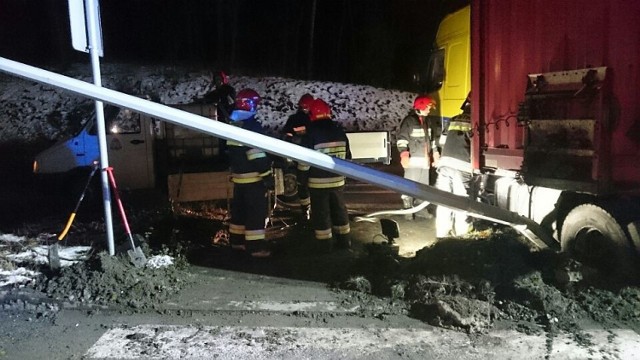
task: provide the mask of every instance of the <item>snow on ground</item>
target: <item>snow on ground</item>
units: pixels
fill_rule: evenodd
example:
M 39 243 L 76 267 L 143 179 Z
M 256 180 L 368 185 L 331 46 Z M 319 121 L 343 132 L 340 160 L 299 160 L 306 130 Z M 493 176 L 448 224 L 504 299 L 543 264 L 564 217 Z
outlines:
M 401 119 L 407 114 L 415 97 L 415 93 L 377 88 L 369 86 L 327 82 L 306 81 L 276 77 L 250 77 L 229 73 L 231 85 L 238 91 L 244 88 L 251 88 L 257 91 L 263 98 L 259 111 L 259 118 L 270 133 L 274 135 L 282 128 L 288 116 L 295 111 L 297 102 L 301 95 L 308 93 L 325 100 L 332 106 L 334 119 L 342 124 L 349 131 L 387 130 L 394 133 Z M 11 140 L 23 140 L 28 141 L 38 139 L 57 140 L 75 129 L 85 113 L 91 110 L 91 101 L 65 91 L 10 75 L 6 73 L 0 73 L 0 142 Z M 165 104 L 180 104 L 189 103 L 205 94 L 210 88 L 210 69 L 197 70 L 166 66 L 142 66 L 103 64 L 101 68 L 103 86 L 139 96 L 153 98 Z M 62 72 L 51 70 L 76 79 L 92 82 L 91 67 L 87 64 L 77 64 Z
M 298 99 L 306 93 L 325 100 L 332 106 L 334 120 L 339 122 L 349 131 L 389 130 L 393 135 L 399 123 L 409 110 L 416 94 L 408 92 L 376 88 L 368 86 L 327 82 L 308 81 L 275 77 L 252 77 L 229 73 L 230 84 L 238 91 L 244 88 L 253 88 L 263 97 L 258 112 L 259 119 L 270 134 L 276 135 L 283 126 L 288 116 L 295 111 Z M 77 129 L 93 108 L 92 101 L 57 88 L 16 77 L 6 73 L 0 73 L 0 142 L 14 141 L 57 140 L 70 135 Z M 155 99 L 165 104 L 185 104 L 201 97 L 210 90 L 210 69 L 192 69 L 170 66 L 142 66 L 115 64 L 101 64 L 102 86 L 138 96 Z M 0 233 L 0 287 L 13 284 L 23 284 L 32 280 L 38 273 L 28 269 L 35 264 L 46 264 L 48 260 L 48 247 L 42 239 L 35 241 L 41 245 L 27 246 L 28 238 Z M 89 249 L 85 247 L 60 247 L 59 254 L 62 266 L 67 266 L 83 258 Z M 87 64 L 77 64 L 62 71 L 51 71 L 92 83 L 91 65 Z M 172 258 L 150 258 L 149 266 L 156 267 L 172 265 Z M 45 234 L 48 238 L 55 235 Z
M 34 240 L 41 242 L 36 239 L 30 239 L 26 237 L 0 233 L 0 287 L 11 285 L 15 285 L 19 286 L 33 281 L 40 273 L 37 271 L 31 270 L 38 265 L 48 265 L 49 261 L 49 251 L 50 245 L 33 245 Z M 60 260 L 60 266 L 65 267 L 86 259 L 91 251 L 91 246 L 64 246 L 58 245 L 58 256 Z M 170 266 L 174 264 L 174 260 L 171 256 L 165 255 L 157 255 L 148 258 L 146 266 L 152 268 L 158 268 Z
M 39 272 L 32 270 L 37 265 L 48 264 L 48 259 L 49 245 L 33 245 L 33 240 L 26 237 L 0 233 L 0 287 L 13 284 L 18 285 L 28 283 L 38 276 Z M 91 247 L 83 246 L 76 246 L 74 247 L 59 247 L 60 266 L 67 266 L 84 259 Z

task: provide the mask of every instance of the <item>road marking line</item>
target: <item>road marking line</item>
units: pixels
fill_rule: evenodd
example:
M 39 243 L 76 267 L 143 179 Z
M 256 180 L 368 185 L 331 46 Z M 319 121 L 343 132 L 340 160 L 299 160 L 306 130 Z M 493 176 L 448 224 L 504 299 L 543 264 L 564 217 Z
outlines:
M 593 330 L 588 332 L 594 339 L 607 340 L 590 347 L 575 343 L 569 335 L 555 336 L 549 352 L 546 334 L 529 335 L 512 331 L 495 331 L 476 337 L 470 337 L 463 333 L 438 329 L 368 328 L 248 327 L 148 325 L 140 325 L 126 328 L 118 328 L 107 331 L 84 355 L 89 359 L 210 359 L 343 359 L 410 358 L 469 359 L 504 358 L 535 359 L 547 358 L 552 359 L 585 358 L 599 359 L 612 358 L 635 358 L 640 348 L 640 336 L 629 330 Z
M 434 331 L 405 329 L 380 329 L 261 327 L 210 327 L 141 325 L 129 328 L 119 328 L 108 331 L 89 350 L 86 355 L 90 359 L 116 358 L 121 359 L 157 358 L 170 359 L 208 358 L 223 359 L 326 359 L 339 358 L 343 359 L 356 358 L 377 358 L 381 351 L 394 351 L 406 347 L 428 347 L 433 345 L 429 338 Z

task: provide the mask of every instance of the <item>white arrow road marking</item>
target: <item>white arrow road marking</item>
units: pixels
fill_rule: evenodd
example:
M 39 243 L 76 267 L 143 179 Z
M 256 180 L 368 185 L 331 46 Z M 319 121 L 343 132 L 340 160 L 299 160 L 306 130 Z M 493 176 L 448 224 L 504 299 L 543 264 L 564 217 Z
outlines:
M 597 330 L 588 332 L 597 345 L 589 347 L 575 343 L 569 336 L 555 336 L 549 352 L 545 335 L 529 335 L 512 331 L 494 331 L 487 335 L 472 338 L 462 333 L 437 329 L 365 328 L 335 328 L 257 327 L 141 325 L 133 327 L 113 329 L 107 332 L 90 348 L 85 357 L 89 359 L 290 359 L 399 359 L 415 358 L 464 359 L 510 358 L 527 359 L 576 359 L 580 358 L 601 359 L 609 358 L 630 359 L 640 356 L 640 337 L 632 331 L 626 330 L 605 331 Z

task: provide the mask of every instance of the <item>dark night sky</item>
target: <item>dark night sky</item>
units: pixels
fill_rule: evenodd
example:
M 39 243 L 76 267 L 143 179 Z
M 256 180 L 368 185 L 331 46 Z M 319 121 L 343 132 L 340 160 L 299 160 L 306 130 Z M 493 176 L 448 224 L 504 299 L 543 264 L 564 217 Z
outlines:
M 467 0 L 317 0 L 317 6 L 311 72 L 308 72 L 308 44 L 313 0 L 101 0 L 101 12 L 105 51 L 104 62 L 175 63 L 189 63 L 223 69 L 230 73 L 278 76 L 353 83 L 410 90 L 412 74 L 426 61 L 439 20 L 446 14 L 465 4 Z M 71 49 L 67 2 L 62 0 L 0 0 L 0 56 L 42 67 L 63 65 L 79 61 L 88 61 L 88 55 Z

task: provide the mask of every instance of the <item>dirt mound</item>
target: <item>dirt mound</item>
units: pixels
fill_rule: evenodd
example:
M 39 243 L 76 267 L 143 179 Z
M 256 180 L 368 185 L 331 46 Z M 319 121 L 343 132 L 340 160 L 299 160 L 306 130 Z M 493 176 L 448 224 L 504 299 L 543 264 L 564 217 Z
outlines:
M 111 256 L 105 252 L 101 252 L 90 259 L 61 269 L 60 273 L 52 274 L 42 281 L 36 282 L 36 289 L 45 293 L 52 298 L 77 305 L 92 306 L 111 306 L 118 305 L 135 310 L 150 309 L 163 302 L 171 295 L 179 291 L 191 283 L 189 272 L 180 263 L 162 267 L 148 266 L 138 268 L 134 266 L 126 255 Z
M 556 253 L 534 250 L 514 231 L 508 228 L 486 232 L 480 236 L 442 240 L 418 252 L 414 258 L 401 261 L 379 250 L 372 250 L 367 258 L 361 260 L 358 275 L 343 283 L 342 287 L 392 297 L 401 295 L 408 304 L 412 315 L 435 326 L 459 329 L 470 333 L 482 332 L 495 327 L 506 327 L 529 333 L 567 331 L 581 342 L 589 343 L 589 339 L 579 330 L 589 323 L 599 323 L 604 329 L 623 326 L 639 331 L 640 327 L 640 291 L 638 287 L 615 283 L 611 280 L 594 275 L 591 270 Z

